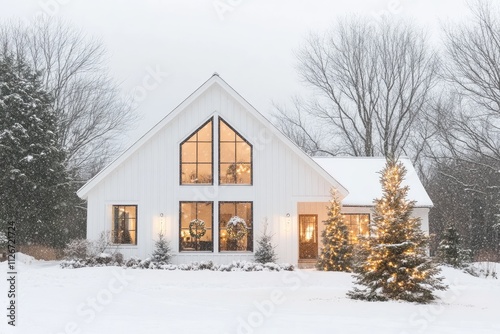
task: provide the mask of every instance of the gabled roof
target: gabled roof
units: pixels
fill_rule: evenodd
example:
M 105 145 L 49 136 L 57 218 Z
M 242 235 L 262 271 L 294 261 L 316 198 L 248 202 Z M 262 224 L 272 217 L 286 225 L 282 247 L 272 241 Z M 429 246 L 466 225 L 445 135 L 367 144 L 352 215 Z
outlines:
M 386 162 L 385 158 L 361 157 L 347 157 L 343 158 L 333 157 L 314 157 L 314 160 L 323 168 L 332 175 L 348 189 L 349 193 L 342 201 L 343 206 L 373 206 L 373 200 L 382 196 L 382 190 L 380 180 L 380 172 L 384 167 Z M 400 158 L 400 160 L 408 171 L 402 185 L 409 185 L 408 199 L 416 201 L 416 207 L 432 207 L 433 204 L 421 182 L 411 162 L 408 158 Z
M 215 72 L 211 77 L 166 116 L 117 158 L 97 174 L 76 192 L 81 199 L 87 199 L 88 193 L 93 188 L 117 168 L 122 163 L 163 128 L 188 106 L 207 90 L 214 85 L 218 85 L 239 103 L 256 118 L 265 125 L 268 130 L 305 161 L 305 163 L 322 176 L 333 186 L 339 191 L 341 197 L 345 197 L 349 193 L 345 187 L 340 183 L 329 173 L 322 168 L 316 163 L 294 143 L 284 135 L 266 118 L 240 95 Z

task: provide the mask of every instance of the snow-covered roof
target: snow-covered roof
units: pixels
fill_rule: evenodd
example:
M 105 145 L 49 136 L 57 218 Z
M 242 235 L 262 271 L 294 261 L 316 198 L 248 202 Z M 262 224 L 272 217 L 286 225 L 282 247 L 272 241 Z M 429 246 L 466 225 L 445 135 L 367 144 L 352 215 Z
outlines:
M 385 158 L 363 157 L 314 157 L 313 160 L 317 163 L 348 190 L 349 194 L 343 199 L 342 204 L 345 206 L 372 206 L 374 198 L 379 198 L 382 194 L 380 182 L 380 172 L 384 167 L 386 162 Z M 433 204 L 421 182 L 411 162 L 408 158 L 401 158 L 400 160 L 408 170 L 403 184 L 410 187 L 408 198 L 416 201 L 416 207 L 432 207 Z

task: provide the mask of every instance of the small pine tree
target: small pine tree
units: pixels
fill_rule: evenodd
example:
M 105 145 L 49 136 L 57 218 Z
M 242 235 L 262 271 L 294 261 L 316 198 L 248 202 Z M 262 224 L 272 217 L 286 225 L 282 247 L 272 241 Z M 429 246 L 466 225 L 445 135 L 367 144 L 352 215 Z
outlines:
M 389 159 L 381 174 L 381 181 L 383 193 L 382 198 L 376 199 L 373 220 L 372 233 L 365 241 L 360 243 L 361 261 L 357 262 L 354 267 L 355 276 L 357 285 L 364 286 L 360 290 L 357 286 L 347 294 L 350 298 L 374 301 L 379 300 L 384 301 L 389 299 L 423 303 L 429 302 L 435 299 L 433 292 L 437 290 L 443 290 L 447 288 L 442 283 L 442 277 L 438 277 L 440 270 L 432 261 L 427 254 L 428 239 L 421 230 L 420 219 L 411 217 L 415 202 L 406 199 L 409 187 L 401 185 L 406 173 L 404 166 Z
M 446 230 L 441 241 L 440 241 L 437 252 L 438 258 L 441 263 L 449 265 L 455 268 L 460 268 L 464 267 L 465 263 L 469 262 L 470 256 L 470 250 L 462 249 L 460 247 L 461 239 L 457 231 L 453 226 L 449 226 Z
M 332 197 L 328 211 L 328 218 L 325 222 L 325 228 L 321 233 L 323 246 L 316 266 L 317 270 L 332 271 L 351 271 L 351 264 L 353 249 L 348 240 L 349 232 L 347 226 L 344 224 L 341 212 L 341 206 L 340 201 L 336 192 L 333 190 L 331 191 Z
M 255 261 L 262 264 L 269 263 L 275 263 L 277 260 L 277 256 L 275 250 L 275 246 L 272 245 L 272 235 L 267 234 L 267 221 L 264 225 L 264 230 L 262 235 L 257 242 L 258 244 L 257 249 L 254 256 Z
M 170 262 L 171 256 L 171 249 L 169 243 L 166 239 L 162 233 L 159 233 L 157 242 L 156 240 L 155 243 L 155 249 L 152 255 L 152 262 L 159 264 L 167 264 Z

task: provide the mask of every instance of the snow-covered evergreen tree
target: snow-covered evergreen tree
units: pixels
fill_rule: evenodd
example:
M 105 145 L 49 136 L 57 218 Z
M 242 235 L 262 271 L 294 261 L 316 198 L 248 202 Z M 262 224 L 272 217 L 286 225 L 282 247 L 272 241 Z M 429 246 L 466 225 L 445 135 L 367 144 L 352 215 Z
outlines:
M 470 250 L 460 248 L 461 240 L 460 236 L 457 231 L 453 226 L 449 226 L 446 230 L 441 241 L 440 241 L 437 252 L 437 255 L 441 263 L 449 265 L 455 268 L 462 268 L 466 263 L 470 261 Z
M 408 187 L 401 184 L 407 172 L 402 164 L 389 159 L 381 174 L 381 181 L 383 193 L 381 199 L 376 199 L 371 232 L 370 236 L 360 243 L 359 258 L 362 260 L 355 264 L 354 268 L 356 283 L 360 288 L 356 287 L 348 293 L 351 298 L 369 300 L 403 300 L 413 302 L 426 303 L 435 299 L 433 291 L 447 289 L 439 275 L 440 271 L 427 254 L 428 239 L 421 229 L 420 219 L 411 217 L 415 202 L 407 200 Z
M 171 249 L 168 241 L 161 232 L 160 234 L 159 232 L 158 238 L 159 239 L 155 241 L 155 249 L 152 255 L 152 262 L 159 264 L 167 264 L 170 262 L 171 256 Z
M 275 247 L 272 243 L 272 235 L 267 234 L 267 221 L 264 225 L 264 229 L 262 235 L 257 241 L 257 248 L 254 257 L 256 262 L 265 264 L 266 263 L 275 263 L 277 260 L 277 256 L 275 251 Z
M 69 180 L 64 163 L 66 155 L 58 144 L 56 136 L 57 130 L 55 113 L 51 110 L 51 98 L 43 89 L 37 74 L 32 72 L 22 60 L 2 53 L 0 57 L 0 219 L 4 225 L 8 221 L 16 222 L 16 244 L 35 244 L 56 245 L 65 243 L 64 232 L 61 228 L 61 216 L 65 206 L 64 201 L 68 198 Z
M 317 270 L 332 271 L 351 271 L 351 265 L 353 249 L 348 239 L 349 234 L 347 226 L 344 224 L 341 212 L 341 205 L 336 191 L 331 191 L 332 197 L 328 211 L 328 218 L 325 222 L 325 229 L 321 232 L 323 246 L 316 266 Z

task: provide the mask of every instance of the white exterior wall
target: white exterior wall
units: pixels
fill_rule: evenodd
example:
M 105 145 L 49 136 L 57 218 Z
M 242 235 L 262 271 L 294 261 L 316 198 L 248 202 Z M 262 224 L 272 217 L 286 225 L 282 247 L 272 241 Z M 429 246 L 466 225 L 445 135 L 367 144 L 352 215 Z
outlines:
M 88 223 L 87 238 L 96 239 L 102 231 L 112 229 L 111 205 L 138 204 L 137 235 L 137 246 L 119 246 L 119 250 L 127 257 L 136 256 L 143 258 L 150 256 L 158 233 L 162 228 L 175 253 L 174 262 L 180 263 L 192 261 L 211 260 L 222 263 L 237 259 L 253 259 L 253 253 L 231 252 L 218 253 L 218 201 L 253 201 L 254 247 L 262 229 L 262 223 L 267 217 L 269 233 L 273 234 L 280 262 L 298 263 L 297 201 L 327 201 L 331 184 L 305 162 L 303 157 L 295 153 L 283 142 L 272 134 L 252 113 L 248 111 L 223 89 L 215 83 L 182 111 L 162 129 L 88 192 Z M 218 187 L 217 162 L 218 158 L 217 123 L 214 123 L 214 186 L 179 185 L 179 144 L 213 115 L 220 116 L 253 145 L 253 186 L 230 185 Z M 179 201 L 214 201 L 214 253 L 188 252 L 179 253 Z

